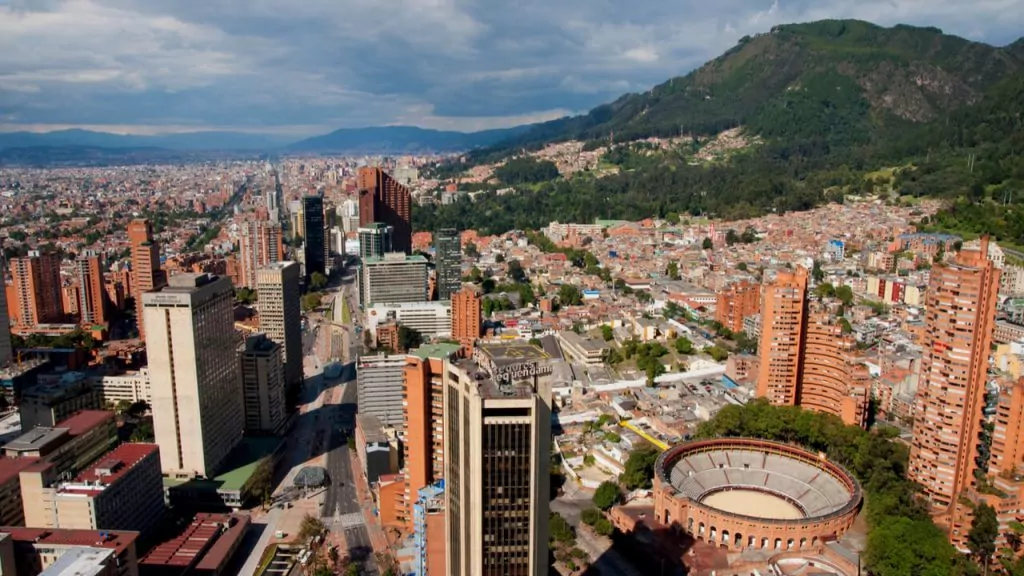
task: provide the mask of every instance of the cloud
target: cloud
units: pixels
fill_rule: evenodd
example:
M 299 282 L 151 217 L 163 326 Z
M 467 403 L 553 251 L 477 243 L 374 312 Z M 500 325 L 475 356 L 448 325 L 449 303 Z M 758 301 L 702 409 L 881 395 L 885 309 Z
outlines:
M 20 126 L 109 126 L 138 131 L 226 128 L 283 133 L 313 133 L 336 128 L 400 123 L 469 130 L 547 119 L 569 111 L 581 111 L 630 91 L 642 91 L 670 77 L 684 73 L 721 53 L 743 35 L 761 32 L 778 23 L 833 18 L 860 18 L 888 25 L 901 22 L 933 26 L 974 39 L 999 44 L 1011 42 L 1024 26 L 1024 0 L 980 0 L 968 6 L 953 0 L 651 0 L 638 3 L 618 0 L 520 0 L 514 3 L 479 0 L 33 0 L 0 0 L 0 131 Z

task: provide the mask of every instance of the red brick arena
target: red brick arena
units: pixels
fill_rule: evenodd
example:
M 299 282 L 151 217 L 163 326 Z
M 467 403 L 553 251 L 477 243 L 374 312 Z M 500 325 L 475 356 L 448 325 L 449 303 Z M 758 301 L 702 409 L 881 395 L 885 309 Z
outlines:
M 661 524 L 685 531 L 697 540 L 731 550 L 756 549 L 781 551 L 811 549 L 826 541 L 838 538 L 853 524 L 862 503 L 861 487 L 848 471 L 826 458 L 791 445 L 746 438 L 726 438 L 691 442 L 673 447 L 660 456 L 655 466 L 654 491 L 655 520 Z

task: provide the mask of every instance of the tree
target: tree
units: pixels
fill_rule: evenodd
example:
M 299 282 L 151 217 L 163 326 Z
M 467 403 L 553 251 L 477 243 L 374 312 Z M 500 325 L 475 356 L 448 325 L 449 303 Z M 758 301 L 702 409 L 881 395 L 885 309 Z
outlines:
M 579 289 L 575 286 L 571 284 L 562 284 L 559 289 L 558 294 L 559 303 L 564 306 L 579 305 L 582 301 L 582 295 Z
M 814 281 L 817 282 L 821 282 L 824 278 L 825 274 L 821 267 L 820 261 L 815 260 L 813 263 L 811 274 Z
M 748 266 L 746 262 L 742 262 L 738 263 L 737 268 L 740 271 L 744 271 L 744 272 L 748 270 Z
M 594 494 L 593 499 L 594 505 L 605 512 L 615 505 L 619 503 L 621 496 L 619 487 L 616 483 L 609 481 L 605 481 L 600 484 Z
M 675 260 L 668 263 L 665 274 L 672 280 L 680 280 L 681 276 L 679 270 L 678 264 Z
M 730 228 L 727 232 L 725 240 L 727 245 L 731 246 L 737 243 L 742 242 L 740 236 L 735 230 Z
M 684 336 L 680 336 L 675 340 L 674 345 L 676 351 L 680 354 L 684 354 L 688 355 L 693 353 L 693 345 L 691 341 Z
M 307 542 L 316 536 L 324 532 L 326 528 L 322 521 L 311 514 L 307 513 L 301 522 L 299 531 L 297 537 L 300 542 Z
M 599 327 L 601 331 L 603 340 L 606 342 L 613 340 L 614 336 L 612 327 L 606 324 Z
M 563 544 L 573 545 L 576 539 L 574 530 L 560 514 L 556 513 L 551 513 L 549 520 L 549 535 L 557 542 Z
M 127 413 L 130 408 L 131 408 L 133 403 L 129 400 L 123 399 L 118 401 L 114 408 L 116 412 L 123 415 Z
M 633 451 L 627 460 L 624 471 L 621 477 L 624 487 L 629 490 L 644 489 L 649 489 L 652 485 L 654 466 L 656 460 L 658 456 L 658 451 L 652 446 L 646 445 Z
M 240 303 L 248 305 L 253 303 L 257 300 L 257 295 L 255 291 L 246 287 L 240 287 L 235 290 L 235 299 Z
M 835 291 L 835 297 L 841 301 L 847 306 L 852 305 L 854 297 L 852 289 L 850 286 L 843 285 L 836 288 Z
M 328 280 L 326 276 L 319 272 L 313 272 L 310 278 L 310 287 L 314 290 L 319 290 L 326 286 Z
M 422 345 L 424 340 L 420 332 L 404 325 L 399 325 L 398 332 L 399 347 L 404 351 L 412 350 Z
M 713 249 L 713 242 L 710 237 L 705 237 L 702 242 L 702 249 L 706 250 L 710 250 Z
M 480 254 L 479 253 L 476 245 L 472 242 L 467 242 L 464 247 L 463 251 L 466 256 L 470 258 L 479 258 Z
M 983 502 L 974 507 L 974 515 L 968 537 L 967 545 L 972 554 L 986 566 L 995 551 L 995 541 L 998 535 L 999 528 L 998 519 L 994 508 Z
M 581 514 L 581 520 L 586 524 L 592 526 L 600 519 L 604 517 L 598 509 L 594 508 L 588 508 L 583 510 Z
M 273 461 L 268 457 L 264 457 L 257 465 L 257 467 L 250 481 L 250 490 L 253 495 L 256 496 L 263 505 L 269 504 L 273 490 Z
M 715 345 L 705 350 L 708 355 L 716 362 L 721 362 L 727 359 L 730 353 L 725 349 L 717 345 Z
M 635 292 L 635 294 L 637 301 L 643 304 L 650 304 L 653 300 L 653 298 L 649 292 L 645 290 Z
M 595 533 L 601 536 L 608 537 L 612 535 L 614 531 L 614 527 L 610 521 L 606 518 L 602 517 L 603 518 L 598 519 L 593 526 Z
M 308 312 L 318 308 L 321 304 L 321 294 L 314 292 L 303 295 L 301 303 L 303 312 Z
M 498 263 L 504 263 L 506 260 L 504 254 L 498 253 L 495 257 L 495 262 Z
M 666 372 L 664 365 L 659 362 L 654 362 L 652 363 L 648 363 L 645 369 L 645 373 L 647 378 L 647 386 L 651 387 L 655 386 L 657 377 L 664 374 Z
M 136 419 L 142 418 L 150 409 L 149 404 L 143 400 L 131 403 L 129 407 L 123 412 L 127 416 Z
M 507 265 L 507 274 L 513 281 L 513 282 L 521 284 L 529 281 L 524 269 L 518 259 L 511 259 Z

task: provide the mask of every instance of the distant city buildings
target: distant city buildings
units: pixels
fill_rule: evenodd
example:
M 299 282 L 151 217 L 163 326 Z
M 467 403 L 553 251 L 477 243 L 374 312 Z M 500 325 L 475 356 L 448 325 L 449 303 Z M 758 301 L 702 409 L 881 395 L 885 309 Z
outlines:
M 240 248 L 239 257 L 241 286 L 255 288 L 257 281 L 257 270 L 266 266 L 284 259 L 283 235 L 280 225 L 262 220 L 251 220 L 243 223 L 240 232 Z

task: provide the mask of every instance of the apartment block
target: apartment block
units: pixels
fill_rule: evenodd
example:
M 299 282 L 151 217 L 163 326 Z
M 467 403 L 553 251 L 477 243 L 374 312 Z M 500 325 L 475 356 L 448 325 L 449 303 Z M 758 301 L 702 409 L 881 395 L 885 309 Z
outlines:
M 482 319 L 481 300 L 478 294 L 469 288 L 464 288 L 452 296 L 452 323 L 451 332 L 452 338 L 458 341 L 465 349 L 471 349 L 473 345 L 482 335 Z
M 985 387 L 999 284 L 999 272 L 987 256 L 988 241 L 984 238 L 977 250 L 962 249 L 950 264 L 932 267 L 926 301 L 924 354 L 917 394 L 913 434 L 908 471 L 909 478 L 923 485 L 922 495 L 928 499 L 937 516 L 947 513 L 960 494 L 973 483 L 983 414 Z
M 303 379 L 300 300 L 301 294 L 299 264 L 291 261 L 283 261 L 270 264 L 257 271 L 256 284 L 258 302 L 260 329 L 272 340 L 282 346 L 282 359 L 284 363 L 285 381 L 288 386 L 296 386 L 301 384 Z
M 156 442 L 160 447 L 161 467 L 165 474 L 178 478 L 213 477 L 241 438 L 244 425 L 241 385 L 236 358 L 236 339 L 233 320 L 233 286 L 227 278 L 206 274 L 182 274 L 171 278 L 168 286 L 142 295 L 147 331 L 147 351 L 151 380 L 152 408 Z
M 800 344 L 803 340 L 806 320 L 808 273 L 805 268 L 799 267 L 794 271 L 779 271 L 774 281 L 764 286 L 761 304 L 761 335 L 759 347 L 760 361 L 757 389 L 757 397 L 767 397 L 771 403 L 778 405 L 796 405 L 798 400 Z
M 366 226 L 377 221 L 393 228 L 392 246 L 396 252 L 410 253 L 412 248 L 412 229 L 411 222 L 412 204 L 409 190 L 379 167 L 364 167 L 359 169 L 357 176 L 357 186 L 359 190 L 359 210 L 360 226 Z
M 405 432 L 403 473 L 406 485 L 402 502 L 395 507 L 401 511 L 408 531 L 414 530 L 412 508 L 416 496 L 420 490 L 441 480 L 444 473 L 444 362 L 455 359 L 462 347 L 452 344 L 436 344 L 422 346 L 406 355 L 403 371 L 404 399 L 403 427 Z
M 6 367 L 11 362 L 14 357 L 11 336 L 11 319 L 6 287 L 0 287 L 0 368 Z
M 35 576 L 87 574 L 91 576 L 140 576 L 135 543 L 139 535 L 135 532 L 121 532 L 0 526 L 0 534 L 6 534 L 13 544 L 17 576 Z
M 716 299 L 715 318 L 722 326 L 735 333 L 744 330 L 743 318 L 758 313 L 760 306 L 760 285 L 745 279 L 728 285 L 725 290 L 718 293 Z
M 9 263 L 13 284 L 14 301 L 12 305 L 17 311 L 16 317 L 20 325 L 30 327 L 42 324 L 63 322 L 64 311 L 60 273 L 60 259 L 57 254 L 29 251 L 25 257 L 11 259 Z
M 264 334 L 257 334 L 248 337 L 239 349 L 239 358 L 245 416 L 245 432 L 260 432 L 273 433 L 281 430 L 286 420 L 285 403 L 284 366 L 282 359 L 282 347 Z
M 380 258 L 371 257 L 363 261 L 359 273 L 362 306 L 367 307 L 377 303 L 398 303 L 426 301 L 428 292 L 427 269 L 427 261 L 423 256 L 417 255 L 410 256 L 400 252 L 386 254 Z
M 438 300 L 449 300 L 462 288 L 462 271 L 461 267 L 462 259 L 461 237 L 458 231 L 454 229 L 441 229 L 434 234 L 436 273 L 437 277 L 437 294 Z
M 54 506 L 56 513 L 56 527 L 68 529 L 97 530 L 131 530 L 146 534 L 156 527 L 162 518 L 164 510 L 164 494 L 158 445 L 129 443 L 121 445 L 98 459 L 94 464 L 78 473 L 73 479 L 59 484 L 54 492 Z
M 393 355 L 380 354 L 372 356 L 360 356 L 357 362 L 358 405 L 360 414 L 375 416 L 383 426 L 388 428 L 401 427 L 403 420 L 403 370 L 406 358 L 402 355 Z
M 447 537 L 447 574 L 454 576 L 541 576 L 548 574 L 548 538 L 547 534 L 551 403 L 550 382 L 539 375 L 544 369 L 526 353 L 515 359 L 493 357 L 489 349 L 477 349 L 472 359 L 445 362 L 444 426 L 445 452 L 445 506 Z M 537 349 L 532 356 L 537 357 L 544 353 Z
M 87 252 L 76 259 L 75 264 L 75 269 L 78 285 L 78 312 L 81 325 L 85 327 L 100 326 L 105 326 L 109 320 L 108 316 L 108 299 L 99 257 L 92 253 Z
M 272 263 L 281 261 L 284 257 L 283 237 L 280 225 L 262 220 L 251 220 L 242 223 L 240 231 L 239 244 L 239 273 L 241 286 L 256 288 L 258 270 Z
M 82 373 L 76 372 L 63 373 L 56 381 L 46 381 L 42 379 L 38 384 L 23 392 L 19 408 L 22 430 L 31 430 L 37 426 L 52 427 L 80 410 L 97 410 L 103 406 L 102 395 Z
M 166 273 L 161 269 L 159 244 L 155 241 L 151 224 L 147 219 L 135 219 L 129 224 L 127 232 L 129 243 L 131 248 L 132 290 L 136 306 L 136 320 L 140 338 L 145 339 L 145 333 L 143 299 L 143 294 L 150 291 L 161 289 L 167 282 Z

